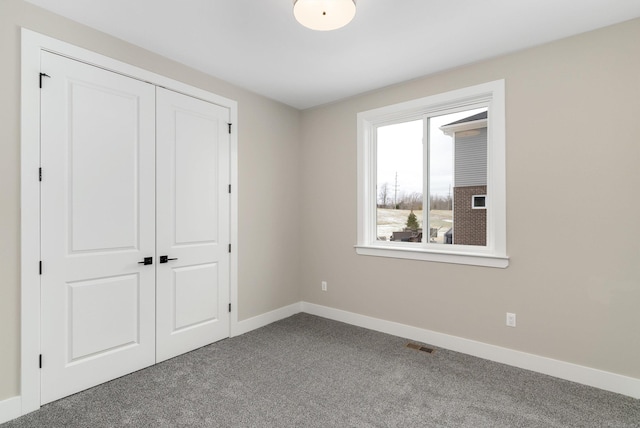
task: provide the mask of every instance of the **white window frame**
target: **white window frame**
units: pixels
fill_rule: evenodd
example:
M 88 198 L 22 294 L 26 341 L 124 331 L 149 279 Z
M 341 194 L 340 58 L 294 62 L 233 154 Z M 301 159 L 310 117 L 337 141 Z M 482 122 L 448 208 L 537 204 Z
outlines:
M 358 204 L 357 209 L 358 223 L 356 251 L 358 255 L 365 255 L 502 268 L 506 268 L 510 262 L 506 252 L 506 190 L 505 153 L 505 83 L 503 79 L 410 101 L 358 113 L 357 118 Z M 376 131 L 378 127 L 418 119 L 438 113 L 446 113 L 455 110 L 476 108 L 480 106 L 488 106 L 487 177 L 487 218 L 487 246 L 453 245 L 383 241 L 377 240 L 376 228 L 377 224 L 376 215 L 377 206 Z
M 471 196 L 472 201 L 471 208 L 474 209 L 487 209 L 487 195 L 483 195 L 472 195 L 472 198 Z M 480 206 L 477 206 L 476 203 L 476 198 L 484 198 L 484 205 Z

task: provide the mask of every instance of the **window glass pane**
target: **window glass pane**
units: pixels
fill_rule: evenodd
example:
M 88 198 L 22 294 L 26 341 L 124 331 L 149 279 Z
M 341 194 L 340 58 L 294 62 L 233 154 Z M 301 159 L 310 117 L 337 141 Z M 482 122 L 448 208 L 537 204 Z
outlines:
M 413 242 L 422 242 L 423 176 L 423 120 L 416 120 L 402 123 L 378 127 L 376 136 L 377 146 L 377 220 L 376 231 L 378 240 Z
M 438 116 L 429 117 L 429 184 L 430 206 L 429 215 L 430 243 L 486 246 L 486 219 L 487 211 L 484 206 L 487 194 L 487 108 L 482 108 Z M 474 206 L 474 202 L 483 201 L 483 207 Z

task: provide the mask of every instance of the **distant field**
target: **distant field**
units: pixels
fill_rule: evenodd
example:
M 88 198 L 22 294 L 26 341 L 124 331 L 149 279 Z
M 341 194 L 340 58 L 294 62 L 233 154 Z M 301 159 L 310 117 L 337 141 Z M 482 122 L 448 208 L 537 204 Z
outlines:
M 377 208 L 377 233 L 379 238 L 386 238 L 388 241 L 394 231 L 401 231 L 406 225 L 410 210 L 401 210 L 385 209 Z M 444 234 L 453 224 L 452 217 L 452 211 L 448 210 L 433 210 L 430 217 L 431 227 L 435 227 L 439 228 L 437 241 L 442 242 Z M 422 220 L 422 210 L 413 210 L 422 228 Z M 426 229 L 424 229 L 426 234 Z

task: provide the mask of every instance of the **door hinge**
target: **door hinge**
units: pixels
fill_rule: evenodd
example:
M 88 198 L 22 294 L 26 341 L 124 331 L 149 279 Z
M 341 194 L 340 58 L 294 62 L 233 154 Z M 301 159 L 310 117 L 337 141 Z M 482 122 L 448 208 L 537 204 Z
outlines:
M 42 81 L 43 77 L 47 77 L 50 78 L 50 76 L 44 73 L 40 73 L 39 76 L 39 88 L 42 88 Z
M 228 252 L 231 253 L 231 244 L 229 244 L 228 248 Z
M 39 261 L 39 274 L 42 275 L 42 261 Z
M 40 354 L 39 357 L 39 367 L 41 370 L 42 366 L 42 354 Z
M 231 310 L 231 303 L 229 303 L 228 306 L 228 311 L 230 314 Z
M 228 186 L 228 193 L 231 193 L 232 191 L 232 189 L 231 191 L 232 187 L 230 183 Z
M 231 134 L 231 132 L 232 124 L 230 123 L 228 123 L 228 133 Z
M 40 166 L 39 171 L 39 180 L 41 183 L 42 179 L 42 169 Z

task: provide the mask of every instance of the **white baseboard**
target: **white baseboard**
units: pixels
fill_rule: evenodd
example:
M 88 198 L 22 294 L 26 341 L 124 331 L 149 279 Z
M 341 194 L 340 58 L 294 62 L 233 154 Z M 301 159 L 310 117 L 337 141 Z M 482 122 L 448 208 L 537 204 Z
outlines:
M 306 302 L 301 302 L 301 312 L 307 313 L 409 339 L 485 359 L 525 369 L 636 398 L 640 398 L 640 379 L 630 377 L 540 356 L 497 346 L 397 323 Z
M 300 312 L 301 303 L 300 302 L 271 311 L 236 323 L 231 332 L 231 337 L 237 336 L 267 325 L 293 315 Z M 22 416 L 22 401 L 20 396 L 18 396 L 0 401 L 0 424 Z M 28 410 L 25 414 L 29 412 Z
M 232 338 L 296 314 L 302 312 L 397 336 L 485 359 L 525 369 L 640 399 L 640 379 L 630 377 L 548 358 L 428 330 L 306 302 L 298 302 L 236 323 L 231 333 Z M 0 424 L 22 416 L 21 397 L 17 396 L 0 401 Z
M 0 424 L 4 423 L 13 419 L 17 418 L 22 415 L 21 402 L 21 396 L 16 396 L 0 401 Z
M 242 321 L 237 322 L 231 332 L 231 338 L 251 331 L 301 312 L 301 302 L 292 304 Z

